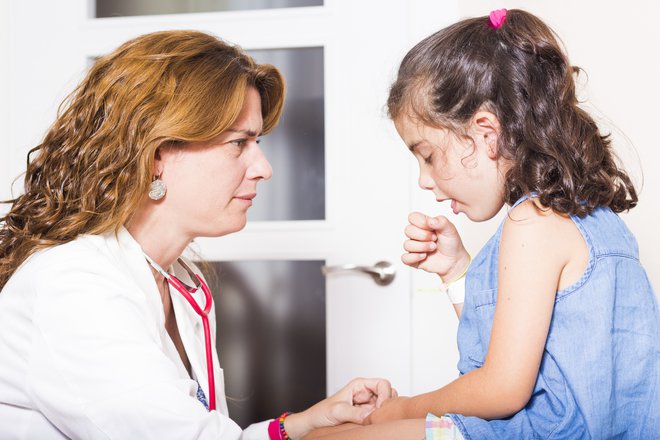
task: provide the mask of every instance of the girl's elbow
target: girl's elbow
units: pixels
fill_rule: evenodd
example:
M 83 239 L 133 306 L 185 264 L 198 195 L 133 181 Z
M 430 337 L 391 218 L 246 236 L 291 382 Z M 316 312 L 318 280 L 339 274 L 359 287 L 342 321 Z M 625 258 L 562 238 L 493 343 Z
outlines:
M 528 403 L 532 395 L 535 381 L 526 380 L 519 375 L 509 370 L 503 373 L 500 369 L 497 374 L 485 364 L 481 369 L 484 374 L 487 381 L 488 398 L 490 410 L 490 416 L 485 417 L 491 419 L 499 419 L 511 417 L 522 410 Z
M 502 391 L 501 398 L 499 406 L 501 413 L 498 418 L 507 418 L 512 416 L 521 411 L 528 403 L 531 397 L 531 391 L 520 389 L 517 387 L 512 387 Z
M 501 407 L 502 414 L 497 418 L 507 418 L 512 416 L 516 414 L 522 410 L 527 404 L 530 398 L 524 399 L 516 396 L 514 397 L 506 397 L 503 401 Z
M 528 384 L 519 377 L 517 378 L 500 375 L 496 381 L 494 381 L 497 385 L 493 388 L 495 404 L 498 414 L 495 418 L 505 418 L 513 416 L 524 408 L 528 403 L 531 397 L 533 389 L 533 384 Z

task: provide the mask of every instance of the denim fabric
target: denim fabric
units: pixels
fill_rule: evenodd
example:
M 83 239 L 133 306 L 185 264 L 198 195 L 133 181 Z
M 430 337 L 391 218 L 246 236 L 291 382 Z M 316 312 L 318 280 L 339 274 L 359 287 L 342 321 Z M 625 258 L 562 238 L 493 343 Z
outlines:
M 659 374 L 659 313 L 657 300 L 646 274 L 639 261 L 637 241 L 620 218 L 608 208 L 599 208 L 586 218 L 571 217 L 588 245 L 589 259 L 586 270 L 577 282 L 557 293 L 545 348 L 537 380 L 530 399 L 524 409 L 507 419 L 489 420 L 453 414 L 449 414 L 467 439 L 660 439 L 660 397 L 656 390 Z M 473 260 L 466 277 L 466 297 L 458 329 L 459 371 L 463 374 L 480 367 L 484 361 L 489 342 L 497 294 L 498 254 L 503 222 L 496 233 Z

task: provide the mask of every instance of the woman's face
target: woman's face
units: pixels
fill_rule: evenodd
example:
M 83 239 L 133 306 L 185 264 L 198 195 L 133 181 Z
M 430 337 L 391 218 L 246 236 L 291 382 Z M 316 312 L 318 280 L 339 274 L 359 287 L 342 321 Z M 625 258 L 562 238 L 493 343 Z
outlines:
M 216 237 L 241 230 L 245 226 L 247 212 L 257 194 L 257 183 L 263 179 L 270 179 L 273 170 L 258 145 L 258 139 L 262 130 L 261 98 L 257 90 L 251 86 L 247 91 L 243 108 L 232 127 L 210 141 L 190 143 L 182 147 L 166 147 L 160 149 L 156 165 L 167 188 L 167 195 L 158 203 L 162 203 L 161 214 L 165 215 L 177 232 L 190 237 Z
M 449 201 L 454 214 L 462 212 L 474 221 L 483 221 L 492 218 L 503 207 L 503 174 L 500 169 L 496 147 L 492 150 L 493 142 L 496 146 L 497 132 L 491 128 L 485 128 L 476 124 L 468 129 L 471 140 L 459 137 L 449 130 L 431 127 L 409 117 L 403 117 L 395 122 L 397 131 L 418 161 L 420 170 L 419 184 L 422 189 L 432 191 L 438 202 Z

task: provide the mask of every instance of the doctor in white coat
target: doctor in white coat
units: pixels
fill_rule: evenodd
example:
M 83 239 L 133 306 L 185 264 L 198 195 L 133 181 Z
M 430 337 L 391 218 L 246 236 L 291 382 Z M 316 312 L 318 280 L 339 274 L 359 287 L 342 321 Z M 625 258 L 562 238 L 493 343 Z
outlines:
M 0 439 L 261 439 L 300 438 L 313 429 L 349 422 L 359 423 L 375 408 L 396 393 L 384 379 L 356 379 L 336 394 L 301 412 L 253 425 L 244 432 L 228 417 L 222 373 L 216 354 L 214 312 L 207 300 L 207 287 L 196 266 L 180 257 L 194 237 L 218 237 L 243 229 L 260 180 L 270 178 L 272 170 L 258 145 L 258 138 L 276 126 L 283 105 L 284 83 L 275 67 L 257 64 L 241 50 L 202 32 L 168 31 L 138 37 L 98 60 L 72 95 L 30 160 L 25 177 L 25 193 L 12 201 L 11 209 L 0 221 Z

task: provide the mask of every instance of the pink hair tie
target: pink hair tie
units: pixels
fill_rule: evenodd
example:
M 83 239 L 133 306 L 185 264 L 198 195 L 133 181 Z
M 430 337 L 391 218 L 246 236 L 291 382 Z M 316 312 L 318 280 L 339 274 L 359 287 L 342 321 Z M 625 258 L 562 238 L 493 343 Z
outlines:
M 489 14 L 489 26 L 494 29 L 500 28 L 506 20 L 507 9 L 502 8 L 504 9 L 494 10 Z

